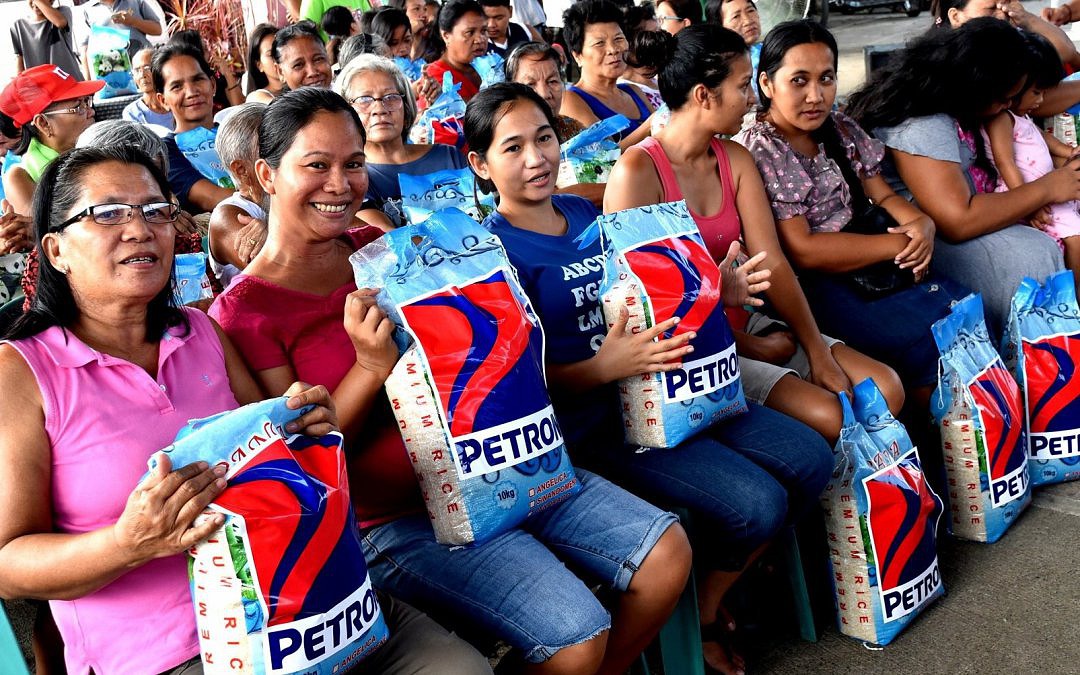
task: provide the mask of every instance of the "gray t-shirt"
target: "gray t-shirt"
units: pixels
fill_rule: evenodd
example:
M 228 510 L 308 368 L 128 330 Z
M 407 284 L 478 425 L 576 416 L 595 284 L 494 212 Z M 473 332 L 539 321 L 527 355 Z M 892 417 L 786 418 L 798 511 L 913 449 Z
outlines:
M 56 65 L 79 81 L 83 79 L 81 70 L 73 49 L 72 32 L 72 13 L 69 7 L 61 6 L 56 8 L 67 21 L 67 26 L 61 29 L 46 19 L 39 22 L 22 19 L 17 20 L 10 28 L 11 39 L 14 53 L 22 57 L 25 68 L 48 64 Z
M 974 154 L 968 146 L 959 139 L 957 121 L 946 113 L 927 116 L 911 118 L 893 127 L 880 127 L 873 130 L 873 134 L 888 147 L 906 153 L 959 164 L 965 175 L 972 193 L 975 193 L 974 183 L 970 174 L 970 169 L 974 161 Z M 899 176 L 891 159 L 887 154 L 883 167 L 883 175 L 890 186 L 900 195 L 909 200 L 913 197 Z

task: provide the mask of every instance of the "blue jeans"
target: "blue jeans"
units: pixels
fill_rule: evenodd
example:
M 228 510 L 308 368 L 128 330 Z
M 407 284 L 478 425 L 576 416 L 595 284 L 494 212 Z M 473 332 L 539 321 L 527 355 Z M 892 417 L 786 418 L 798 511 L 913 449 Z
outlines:
M 833 463 L 832 451 L 822 436 L 797 420 L 751 402 L 747 413 L 724 421 L 671 449 L 642 449 L 611 442 L 611 431 L 592 436 L 596 441 L 571 452 L 577 462 L 606 475 L 634 492 L 667 506 L 685 508 L 706 521 L 700 530 L 708 534 L 693 541 L 695 554 L 709 565 L 721 569 L 740 569 L 751 552 L 772 538 L 785 523 L 795 521 L 816 501 L 831 475 Z
M 529 518 L 524 525 L 478 546 L 452 548 L 437 543 L 427 515 L 408 516 L 364 531 L 363 544 L 373 585 L 431 614 L 475 626 L 521 650 L 529 662 L 543 662 L 563 648 L 583 642 L 610 628 L 610 615 L 578 575 L 616 590 L 624 590 L 660 537 L 677 519 L 600 477 L 583 470 L 576 470 L 582 490 L 569 500 Z

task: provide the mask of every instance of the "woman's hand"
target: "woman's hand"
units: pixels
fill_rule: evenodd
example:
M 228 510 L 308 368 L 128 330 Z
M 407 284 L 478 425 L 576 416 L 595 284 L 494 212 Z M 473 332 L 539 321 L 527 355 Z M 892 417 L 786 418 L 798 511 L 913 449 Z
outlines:
M 1080 157 L 1069 160 L 1064 166 L 1049 173 L 1037 180 L 1046 183 L 1049 195 L 1048 204 L 1065 202 L 1080 199 Z
M 771 270 L 766 269 L 758 271 L 757 269 L 766 258 L 766 252 L 762 251 L 740 265 L 736 265 L 736 260 L 741 248 L 740 242 L 731 242 L 726 256 L 719 264 L 721 275 L 721 288 L 723 305 L 738 307 L 746 305 L 753 306 L 762 306 L 765 301 L 751 296 L 767 291 L 771 285 L 768 280 L 771 275 Z
M 682 357 L 692 352 L 694 348 L 687 343 L 697 335 L 693 331 L 665 339 L 659 336 L 678 325 L 679 317 L 673 317 L 637 334 L 628 331 L 629 311 L 623 306 L 617 318 L 594 357 L 598 362 L 598 367 L 608 381 L 615 381 L 640 374 L 671 371 L 680 367 Z
M 413 90 L 417 100 L 423 99 L 429 107 L 434 102 L 441 92 L 441 84 L 431 77 L 424 73 L 419 79 L 412 83 Z
M 384 379 L 388 376 L 399 358 L 398 349 L 392 338 L 394 328 L 394 324 L 377 304 L 375 298 L 378 290 L 365 288 L 350 293 L 346 300 L 344 320 L 344 326 L 353 344 L 358 365 Z
M 253 260 L 265 243 L 267 236 L 267 227 L 264 221 L 253 218 L 244 213 L 238 213 L 237 222 L 244 226 L 235 234 L 234 245 L 238 258 L 246 264 Z
M 179 235 L 187 235 L 194 234 L 200 230 L 194 220 L 193 216 L 185 210 L 179 210 L 177 219 L 173 223 L 174 230 Z
M 835 359 L 831 351 L 826 348 L 819 356 L 809 358 L 810 372 L 810 382 L 835 394 L 844 393 L 851 399 L 853 392 L 853 385 L 847 375 Z
M 8 200 L 4 199 L 0 201 L 0 255 L 24 251 L 33 246 L 32 229 L 32 224 L 29 218 L 16 213 Z
M 195 525 L 194 520 L 227 486 L 223 476 L 226 470 L 222 465 L 211 469 L 206 462 L 197 462 L 176 470 L 172 470 L 171 461 L 166 453 L 157 453 L 157 464 L 149 476 L 142 481 L 130 495 L 122 513 L 112 529 L 117 548 L 128 558 L 128 567 L 136 567 L 152 560 L 180 553 L 206 538 L 224 523 L 224 515 L 216 514 Z
M 1048 226 L 1052 224 L 1052 218 L 1051 211 L 1049 206 L 1044 206 L 1039 209 L 1030 215 L 1028 219 L 1028 224 L 1033 227 L 1042 231 L 1045 231 Z
M 308 405 L 315 405 L 313 409 L 287 424 L 285 428 L 289 433 L 301 432 L 307 435 L 318 437 L 339 430 L 336 408 L 330 393 L 326 387 L 322 385 L 312 386 L 306 383 L 298 381 L 292 384 L 285 393 L 288 398 L 286 405 L 290 410 L 297 410 Z
M 1041 11 L 1041 17 L 1048 22 L 1057 26 L 1062 26 L 1072 21 L 1072 14 L 1070 4 L 1065 4 L 1056 8 L 1044 7 Z
M 932 220 L 927 215 L 922 215 L 897 227 L 887 228 L 890 234 L 903 234 L 909 238 L 909 244 L 893 258 L 895 263 L 902 269 L 911 269 L 917 282 L 925 276 L 928 269 L 933 251 L 936 229 Z

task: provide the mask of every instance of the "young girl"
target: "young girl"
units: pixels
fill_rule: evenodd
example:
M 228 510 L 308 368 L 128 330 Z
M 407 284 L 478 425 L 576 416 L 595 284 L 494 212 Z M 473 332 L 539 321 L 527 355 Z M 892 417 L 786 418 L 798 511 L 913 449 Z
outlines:
M 616 381 L 644 373 L 671 370 L 693 347 L 691 335 L 654 339 L 674 325 L 674 318 L 636 335 L 626 331 L 626 314 L 605 334 L 605 323 L 587 320 L 601 311 L 597 292 L 603 273 L 595 261 L 603 253 L 597 240 L 579 249 L 578 237 L 600 214 L 588 200 L 572 195 L 552 193 L 559 164 L 559 141 L 552 112 L 535 92 L 519 84 L 504 83 L 482 90 L 468 106 L 463 124 L 470 147 L 469 163 L 480 179 L 494 183 L 501 198 L 497 211 L 485 223 L 500 237 L 544 325 L 547 338 L 548 373 L 557 414 L 575 464 L 591 468 L 665 504 L 688 507 L 702 519 L 701 531 L 711 534 L 695 544 L 695 555 L 718 574 L 708 574 L 702 590 L 702 624 L 727 628 L 731 621 L 716 622 L 720 599 L 715 586 L 723 577 L 735 575 L 784 523 L 796 518 L 817 499 L 832 469 L 831 452 L 822 437 L 797 420 L 751 402 L 747 413 L 724 421 L 671 449 L 647 451 L 625 447 Z M 768 275 L 750 274 L 765 256 L 756 256 L 739 268 L 739 277 L 730 269 L 739 245 L 732 243 L 721 266 L 725 305 L 761 304 L 746 294 Z M 737 660 L 724 654 L 711 659 L 728 674 L 739 671 Z
M 1041 130 L 1031 118 L 1029 114 L 1041 104 L 1045 90 L 1056 85 L 1064 75 L 1061 61 L 1053 47 L 1047 40 L 1033 33 L 1024 33 L 1027 49 L 1025 53 L 1030 70 L 1027 86 L 1014 100 L 1011 109 L 1004 111 L 987 123 L 986 130 L 995 166 L 998 172 L 997 191 L 1011 190 L 1038 179 L 1056 169 L 1054 160 L 1068 160 L 1074 155 L 1074 149 Z M 1080 204 L 1076 200 L 1043 206 L 1031 215 L 1029 222 L 1059 241 L 1064 250 L 1066 266 L 1080 276 Z

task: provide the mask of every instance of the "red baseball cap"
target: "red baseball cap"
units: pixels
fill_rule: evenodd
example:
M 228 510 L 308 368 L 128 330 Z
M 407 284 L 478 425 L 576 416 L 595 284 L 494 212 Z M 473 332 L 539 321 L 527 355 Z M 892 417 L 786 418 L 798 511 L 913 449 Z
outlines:
M 23 126 L 54 102 L 88 96 L 100 91 L 105 85 L 104 80 L 80 81 L 56 66 L 47 64 L 27 69 L 15 77 L 0 93 L 0 111 L 12 118 L 17 125 Z

